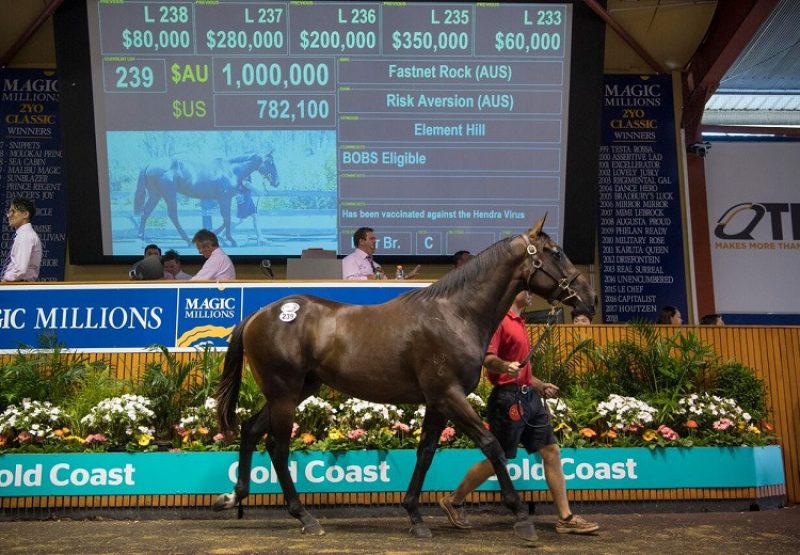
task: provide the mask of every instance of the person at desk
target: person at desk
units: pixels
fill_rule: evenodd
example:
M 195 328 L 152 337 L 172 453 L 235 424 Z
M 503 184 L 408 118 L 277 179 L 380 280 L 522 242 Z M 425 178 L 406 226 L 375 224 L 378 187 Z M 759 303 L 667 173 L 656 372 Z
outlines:
M 180 255 L 175 250 L 170 249 L 161 258 L 165 273 L 170 274 L 175 280 L 189 280 L 192 276 L 182 270 Z
M 0 281 L 8 282 L 17 281 L 33 281 L 38 280 L 42 256 L 42 245 L 38 235 L 31 225 L 31 221 L 35 214 L 35 207 L 32 201 L 21 197 L 12 200 L 6 213 L 8 225 L 15 230 L 13 243 L 10 250 L 7 254 L 0 273 Z
M 211 231 L 207 229 L 201 229 L 193 237 L 192 242 L 196 245 L 198 252 L 204 256 L 206 260 L 198 273 L 189 279 L 193 280 L 232 280 L 236 279 L 235 269 L 231 260 L 220 247 L 217 236 Z
M 354 252 L 342 259 L 342 279 L 350 280 L 388 279 L 382 268 L 373 258 L 377 241 L 372 228 L 368 227 L 360 227 L 353 235 Z M 417 265 L 412 271 L 405 275 L 403 279 L 412 279 L 417 277 L 421 266 Z
M 362 227 L 357 229 L 353 236 L 353 243 L 355 250 L 349 255 L 342 259 L 342 277 L 346 280 L 384 279 L 385 276 L 381 267 L 378 263 L 373 260 L 377 240 L 374 234 L 374 230 L 369 227 Z
M 161 248 L 154 244 L 150 244 L 145 247 L 143 255 L 144 257 L 153 256 L 157 256 L 161 257 L 162 253 Z

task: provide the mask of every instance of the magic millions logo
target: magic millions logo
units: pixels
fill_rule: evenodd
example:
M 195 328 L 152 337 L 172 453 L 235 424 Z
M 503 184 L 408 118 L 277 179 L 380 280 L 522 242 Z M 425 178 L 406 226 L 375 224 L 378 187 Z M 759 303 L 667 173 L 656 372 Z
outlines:
M 241 294 L 240 290 L 212 289 L 183 289 L 180 302 L 176 347 L 184 347 L 209 346 L 222 347 L 227 346 L 228 339 L 234 327 L 241 320 Z
M 715 249 L 724 250 L 800 250 L 800 203 L 761 203 L 747 202 L 737 204 L 728 208 L 716 223 L 714 234 L 717 239 L 714 243 Z

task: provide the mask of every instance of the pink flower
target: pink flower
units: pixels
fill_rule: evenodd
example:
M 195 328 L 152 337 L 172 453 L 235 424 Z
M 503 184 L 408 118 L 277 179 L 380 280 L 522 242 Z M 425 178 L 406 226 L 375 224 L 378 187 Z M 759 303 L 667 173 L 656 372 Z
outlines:
M 107 443 L 107 438 L 104 434 L 100 433 L 95 434 L 91 434 L 86 437 L 85 442 L 86 444 L 99 443 Z
M 625 432 L 634 433 L 638 432 L 641 428 L 641 427 L 635 424 L 631 424 L 627 426 L 624 429 Z
M 728 418 L 721 418 L 713 423 L 714 429 L 722 431 L 726 430 L 735 424 Z
M 358 428 L 353 430 L 348 431 L 347 435 L 348 439 L 353 440 L 358 440 L 366 436 L 368 434 L 364 429 Z
M 392 425 L 392 429 L 404 433 L 408 433 L 410 432 L 410 428 L 407 424 L 397 421 Z
M 675 431 L 668 427 L 662 424 L 657 430 L 664 438 L 673 441 L 678 439 L 679 435 Z
M 297 437 L 300 428 L 298 423 L 294 422 L 293 422 L 291 435 L 291 439 L 295 439 Z
M 225 438 L 224 434 L 220 433 L 218 433 L 213 436 L 213 441 L 217 442 L 224 441 Z
M 16 438 L 19 443 L 25 443 L 31 440 L 33 436 L 27 431 L 23 431 L 25 432 L 20 433 L 17 438 Z
M 447 426 L 442 432 L 440 436 L 440 442 L 444 443 L 449 442 L 455 438 L 456 432 L 452 426 Z

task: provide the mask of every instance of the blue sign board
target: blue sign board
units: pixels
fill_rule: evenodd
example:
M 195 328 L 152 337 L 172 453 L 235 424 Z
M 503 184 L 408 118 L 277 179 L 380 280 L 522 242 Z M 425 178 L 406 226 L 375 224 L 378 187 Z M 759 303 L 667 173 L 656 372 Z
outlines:
M 257 283 L 218 283 L 162 282 L 85 285 L 53 284 L 12 285 L 0 287 L 0 352 L 12 352 L 21 347 L 38 347 L 42 336 L 50 336 L 71 350 L 95 352 L 112 351 L 143 351 L 154 345 L 187 351 L 200 346 L 227 347 L 227 338 L 235 325 L 245 317 L 264 306 L 290 295 L 305 294 L 352 304 L 376 304 L 385 302 L 403 293 L 419 287 L 426 287 L 429 283 L 395 282 L 357 282 L 303 283 L 281 282 Z
M 682 220 L 673 105 L 672 82 L 670 75 L 606 75 L 604 88 L 603 133 L 599 156 L 598 197 L 602 303 L 604 323 L 623 322 L 636 319 L 655 321 L 664 305 L 676 306 L 685 316 L 687 307 Z

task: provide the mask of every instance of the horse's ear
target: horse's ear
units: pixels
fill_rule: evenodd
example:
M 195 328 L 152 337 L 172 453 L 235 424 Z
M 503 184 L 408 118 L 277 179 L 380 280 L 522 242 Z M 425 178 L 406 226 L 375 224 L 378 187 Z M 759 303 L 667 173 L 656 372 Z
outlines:
M 538 236 L 542 232 L 545 221 L 547 216 L 547 212 L 545 212 L 544 216 L 537 222 L 533 226 L 530 231 L 530 235 L 533 237 Z

